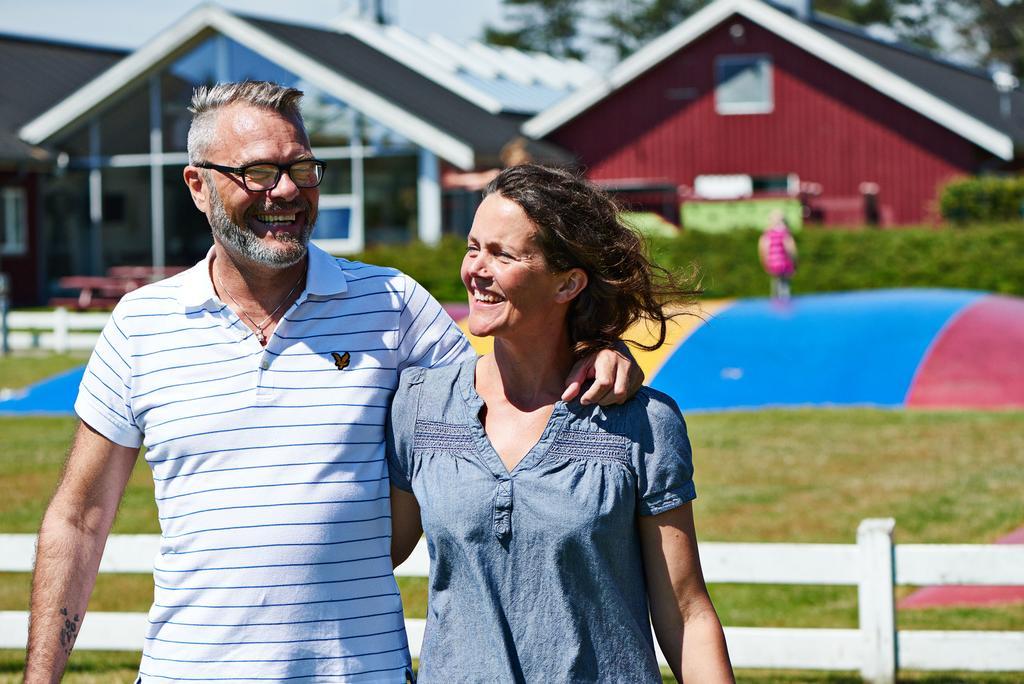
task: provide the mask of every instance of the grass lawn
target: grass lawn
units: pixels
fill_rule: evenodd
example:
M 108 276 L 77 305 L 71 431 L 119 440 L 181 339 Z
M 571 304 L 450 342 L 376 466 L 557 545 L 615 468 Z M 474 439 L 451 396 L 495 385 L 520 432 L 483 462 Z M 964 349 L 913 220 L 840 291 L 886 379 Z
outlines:
M 936 412 L 826 409 L 700 414 L 689 418 L 699 496 L 694 510 L 701 539 L 720 541 L 854 542 L 857 524 L 865 517 L 895 517 L 897 542 L 954 543 L 988 543 L 1024 524 L 1024 412 Z M 0 532 L 34 532 L 55 483 L 75 423 L 73 418 L 0 418 Z M 731 626 L 856 627 L 856 587 L 713 585 L 710 591 L 724 623 Z M 899 611 L 898 622 L 902 629 L 979 629 L 1024 630 L 1023 604 L 992 608 Z M 152 596 L 151 577 L 101 574 L 90 610 L 146 611 Z M 114 533 L 158 532 L 148 468 L 140 461 L 131 480 Z M 138 654 L 75 653 L 68 682 L 132 682 Z M 860 682 L 855 673 L 797 673 L 742 671 L 740 682 Z M 0 610 L 25 610 L 27 603 L 29 576 L 9 573 L 0 576 Z M 1023 675 L 920 675 L 909 673 L 902 682 L 1020 682 Z M 418 578 L 400 579 L 408 617 L 425 616 L 426 582 Z M 0 651 L 0 683 L 17 680 L 22 654 Z M 8 375 L 17 364 L 0 365 L 0 386 L 14 386 Z
M 76 652 L 72 654 L 67 673 L 63 679 L 64 684 L 132 684 L 135 680 L 140 654 L 132 652 L 98 652 Z M 738 684 L 863 684 L 860 676 L 853 672 L 824 672 L 761 670 L 741 670 L 736 673 Z M 901 673 L 898 682 L 925 684 L 1021 684 L 1020 673 L 993 674 L 971 673 Z M 20 651 L 0 650 L 0 684 L 20 684 L 23 655 Z M 662 670 L 663 682 L 670 683 L 675 681 L 670 672 Z

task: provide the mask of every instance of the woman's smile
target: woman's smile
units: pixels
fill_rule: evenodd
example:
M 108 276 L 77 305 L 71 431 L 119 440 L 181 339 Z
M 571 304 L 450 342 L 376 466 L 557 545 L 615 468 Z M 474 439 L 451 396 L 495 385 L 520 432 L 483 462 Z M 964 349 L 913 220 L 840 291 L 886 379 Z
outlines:
M 471 288 L 470 292 L 473 299 L 477 302 L 488 304 L 494 304 L 504 302 L 505 298 L 499 294 L 475 288 Z

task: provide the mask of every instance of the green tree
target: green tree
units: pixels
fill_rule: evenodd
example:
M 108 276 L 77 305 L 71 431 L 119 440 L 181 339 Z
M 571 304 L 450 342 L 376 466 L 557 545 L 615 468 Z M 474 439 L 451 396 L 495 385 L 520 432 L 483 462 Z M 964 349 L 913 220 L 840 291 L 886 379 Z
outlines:
M 630 55 L 649 41 L 670 30 L 710 2 L 710 0 L 606 0 L 602 19 L 607 32 L 597 37 L 598 42 L 613 48 L 620 59 Z
M 827 14 L 845 19 L 859 25 L 866 25 L 877 24 L 890 25 L 894 19 L 893 4 L 896 0 L 816 0 L 813 5 L 815 10 Z
M 944 4 L 957 6 L 960 16 L 966 16 L 968 21 L 956 23 L 957 30 L 966 48 L 974 54 L 984 65 L 1004 64 L 1018 77 L 1024 77 L 1024 0 L 947 0 Z
M 582 0 L 503 0 L 505 19 L 511 25 L 507 30 L 488 25 L 484 29 L 484 42 L 495 45 L 513 47 L 520 50 L 543 52 L 562 58 L 582 59 L 586 54 L 578 45 L 580 22 L 582 18 Z
M 900 38 L 926 48 L 961 57 L 982 66 L 1006 65 L 1018 76 L 1024 75 L 1024 0 L 884 0 L 889 4 L 890 20 L 879 22 L 888 24 Z

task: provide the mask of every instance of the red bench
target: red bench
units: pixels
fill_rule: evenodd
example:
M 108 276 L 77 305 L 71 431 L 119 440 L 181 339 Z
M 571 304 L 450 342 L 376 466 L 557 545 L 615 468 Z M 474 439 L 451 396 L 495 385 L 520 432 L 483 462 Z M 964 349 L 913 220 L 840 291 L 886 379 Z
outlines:
M 161 269 L 158 269 L 152 266 L 112 266 L 107 271 L 107 277 L 135 280 L 142 282 L 143 284 L 156 281 L 176 274 L 188 269 L 187 267 L 177 266 L 166 266 Z
M 109 309 L 114 307 L 123 295 L 149 283 L 185 271 L 186 267 L 172 266 L 159 269 L 149 266 L 119 266 L 110 268 L 105 276 L 68 276 L 58 279 L 58 287 L 63 290 L 77 290 L 79 294 L 75 297 L 54 297 L 49 302 L 51 306 L 62 306 L 81 310 L 92 309 Z

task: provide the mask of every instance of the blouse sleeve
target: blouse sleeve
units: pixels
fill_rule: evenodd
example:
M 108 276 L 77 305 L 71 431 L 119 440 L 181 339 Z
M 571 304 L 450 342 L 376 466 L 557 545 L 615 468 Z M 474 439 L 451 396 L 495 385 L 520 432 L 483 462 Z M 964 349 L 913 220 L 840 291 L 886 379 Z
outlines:
M 389 411 L 385 427 L 385 446 L 391 484 L 405 491 L 412 491 L 414 433 L 418 407 L 418 401 L 424 368 L 415 367 L 404 370 L 400 377 L 399 384 Z
M 675 402 L 665 394 L 653 393 L 646 404 L 647 424 L 650 428 L 649 439 L 641 439 L 637 466 L 638 484 L 638 514 L 643 515 L 656 515 L 680 506 L 696 498 L 696 492 L 693 480 L 692 453 L 685 422 Z

